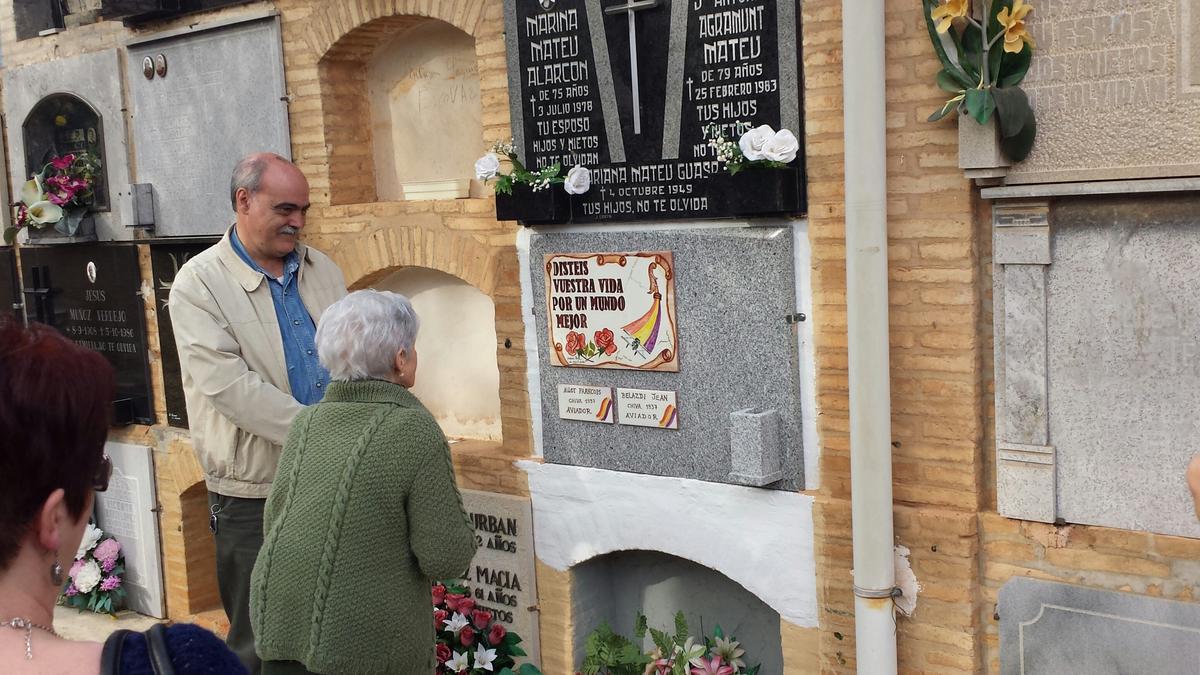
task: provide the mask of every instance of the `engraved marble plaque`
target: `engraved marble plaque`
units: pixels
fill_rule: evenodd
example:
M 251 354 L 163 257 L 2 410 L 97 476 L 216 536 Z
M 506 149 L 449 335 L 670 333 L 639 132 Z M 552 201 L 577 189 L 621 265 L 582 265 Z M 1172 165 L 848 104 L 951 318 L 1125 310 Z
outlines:
M 479 607 L 492 611 L 495 618 L 522 638 L 521 647 L 528 655 L 528 662 L 540 663 L 539 646 L 539 627 L 534 557 L 532 513 L 530 499 L 474 490 L 461 490 L 463 504 L 475 529 L 478 550 L 469 568 L 466 582 Z
M 1029 95 L 1036 114 L 1039 135 L 1028 158 L 1010 169 L 1007 183 L 1030 183 L 1188 176 L 1200 176 L 1200 136 L 1193 132 L 1200 113 L 1200 4 L 1193 0 L 1047 0 L 1037 3 L 1026 21 L 1037 45 L 1029 72 L 1022 86 Z
M 124 585 L 129 594 L 127 599 L 128 607 L 139 613 L 159 618 L 165 618 L 161 546 L 159 536 L 152 450 L 146 446 L 109 442 L 104 449 L 113 462 L 113 472 L 107 491 L 97 494 L 96 507 L 98 524 L 105 532 L 114 535 L 121 544 L 125 556 L 127 573 L 124 579 Z

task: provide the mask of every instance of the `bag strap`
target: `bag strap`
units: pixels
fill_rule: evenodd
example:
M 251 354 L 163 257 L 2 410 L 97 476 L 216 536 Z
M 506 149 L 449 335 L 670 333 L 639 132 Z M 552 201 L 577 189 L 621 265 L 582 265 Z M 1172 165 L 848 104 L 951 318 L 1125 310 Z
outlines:
M 100 675 L 119 675 L 123 648 L 125 639 L 132 631 L 121 629 L 112 633 L 106 640 L 103 646 L 100 663 Z
M 166 640 L 166 626 L 158 622 L 145 632 L 148 649 L 149 659 L 155 675 L 176 675 L 171 661 L 170 653 Z

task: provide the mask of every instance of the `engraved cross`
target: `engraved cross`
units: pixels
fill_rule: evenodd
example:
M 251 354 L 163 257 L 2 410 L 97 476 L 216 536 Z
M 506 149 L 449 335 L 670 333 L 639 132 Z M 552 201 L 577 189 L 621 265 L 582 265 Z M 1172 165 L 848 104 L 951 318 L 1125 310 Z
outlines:
M 605 8 L 605 13 L 612 15 L 623 13 L 627 13 L 628 19 L 631 78 L 632 104 L 635 134 L 641 134 L 641 121 L 640 96 L 638 75 L 637 36 L 635 15 L 637 11 L 653 8 L 659 6 L 659 0 L 627 0 L 625 4 L 612 6 Z

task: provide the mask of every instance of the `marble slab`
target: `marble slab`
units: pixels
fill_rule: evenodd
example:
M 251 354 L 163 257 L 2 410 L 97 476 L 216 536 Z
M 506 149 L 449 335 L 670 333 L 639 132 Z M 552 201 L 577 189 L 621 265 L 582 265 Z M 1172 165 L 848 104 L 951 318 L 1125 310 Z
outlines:
M 779 412 L 782 480 L 771 484 L 772 489 L 797 489 L 804 485 L 797 330 L 787 319 L 797 311 L 791 225 L 755 227 L 701 227 L 653 231 L 593 231 L 541 229 L 531 234 L 529 263 L 532 282 L 533 314 L 539 345 L 548 344 L 543 266 L 545 254 L 608 251 L 670 251 L 673 256 L 680 341 L 678 373 L 601 369 L 586 370 L 590 386 L 677 392 L 679 430 L 670 432 L 628 425 L 585 425 L 558 418 L 557 386 L 579 382 L 579 369 L 553 367 L 546 348 L 538 349 L 544 458 L 548 462 L 647 474 L 731 483 L 730 413 L 753 407 L 775 409 Z
M 1006 583 L 999 593 L 1001 675 L 1018 675 L 1084 673 L 1093 674 L 1142 673 L 1160 675 L 1195 675 L 1200 663 L 1200 603 L 1181 602 L 1032 579 L 1018 576 Z

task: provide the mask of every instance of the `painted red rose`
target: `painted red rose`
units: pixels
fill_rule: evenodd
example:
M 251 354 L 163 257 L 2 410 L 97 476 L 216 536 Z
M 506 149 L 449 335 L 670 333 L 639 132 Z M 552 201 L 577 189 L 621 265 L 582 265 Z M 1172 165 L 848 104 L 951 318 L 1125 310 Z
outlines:
M 448 593 L 445 598 L 445 604 L 450 611 L 459 611 L 459 606 L 464 597 L 462 594 Z
M 567 334 L 566 341 L 566 350 L 569 355 L 573 356 L 580 350 L 586 346 L 585 338 L 582 334 L 572 331 Z
M 475 628 L 479 630 L 486 630 L 492 619 L 492 613 L 485 610 L 476 609 L 473 613 L 472 622 Z
M 614 333 L 609 329 L 606 328 L 595 332 L 594 339 L 597 349 L 602 350 L 605 354 L 610 355 L 616 351 L 616 347 L 614 343 Z
M 438 609 L 434 611 L 434 619 L 435 629 L 439 631 L 444 630 L 445 627 L 444 622 L 449 616 L 447 611 Z
M 436 605 L 442 604 L 445 598 L 447 591 L 446 587 L 441 584 L 437 584 L 432 587 L 432 596 L 433 604 Z
M 436 646 L 436 655 L 438 663 L 444 663 L 450 659 L 452 655 L 450 647 L 447 645 L 439 642 Z
M 469 647 L 474 643 L 475 637 L 475 630 L 469 625 L 462 628 L 459 633 L 459 639 L 463 646 Z
M 492 646 L 498 646 L 504 639 L 507 632 L 504 626 L 500 622 L 492 625 L 490 632 L 489 630 L 488 640 Z
M 475 607 L 475 601 L 468 597 L 459 602 L 457 611 L 466 617 L 470 617 Z

